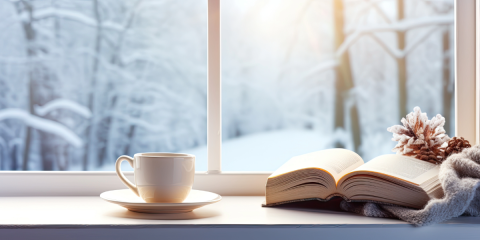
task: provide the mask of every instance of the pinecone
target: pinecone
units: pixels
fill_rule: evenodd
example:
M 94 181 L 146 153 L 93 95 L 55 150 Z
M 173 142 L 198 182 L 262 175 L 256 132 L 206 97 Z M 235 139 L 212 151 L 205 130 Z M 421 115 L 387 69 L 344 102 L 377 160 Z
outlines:
M 441 163 L 443 160 L 443 156 L 439 156 L 429 149 L 427 147 L 423 146 L 415 157 L 418 159 L 432 163 L 437 164 Z
M 389 128 L 386 130 L 393 133 L 392 141 L 398 141 L 397 145 L 391 150 L 398 154 L 415 157 L 422 160 L 431 161 L 438 163 L 442 161 L 444 156 L 444 149 L 443 144 L 450 139 L 445 133 L 445 131 L 443 127 L 445 123 L 445 119 L 439 113 L 429 121 L 426 113 L 422 113 L 420 107 L 415 107 L 413 112 L 409 113 L 406 117 L 401 120 L 404 126 L 396 125 Z
M 463 149 L 472 147 L 468 140 L 466 140 L 462 137 L 458 138 L 457 137 L 453 137 L 449 142 L 448 140 L 448 145 L 445 149 L 444 155 L 444 159 L 445 159 L 451 155 L 453 154 L 460 153 Z

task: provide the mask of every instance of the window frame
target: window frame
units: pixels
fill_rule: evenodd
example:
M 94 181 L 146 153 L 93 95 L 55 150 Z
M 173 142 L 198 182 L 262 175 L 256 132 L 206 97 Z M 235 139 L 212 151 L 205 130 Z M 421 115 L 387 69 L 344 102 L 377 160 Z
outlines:
M 194 188 L 215 192 L 224 195 L 264 195 L 266 179 L 272 172 L 221 172 L 221 165 L 221 79 L 220 0 L 208 0 L 208 51 L 207 138 L 208 160 L 208 170 L 204 172 L 196 172 Z M 480 62 L 480 14 L 480 0 L 455 0 L 455 123 L 455 131 L 457 135 L 462 136 L 471 142 L 476 144 L 480 142 L 480 109 L 480 69 L 476 68 L 476 64 Z M 88 196 L 97 195 L 101 192 L 124 187 L 114 171 L 94 172 L 71 171 L 67 172 L 41 171 L 1 171 L 0 176 L 0 196 L 53 196 L 57 195 L 70 196 Z M 133 181 L 133 172 L 125 172 L 126 177 Z

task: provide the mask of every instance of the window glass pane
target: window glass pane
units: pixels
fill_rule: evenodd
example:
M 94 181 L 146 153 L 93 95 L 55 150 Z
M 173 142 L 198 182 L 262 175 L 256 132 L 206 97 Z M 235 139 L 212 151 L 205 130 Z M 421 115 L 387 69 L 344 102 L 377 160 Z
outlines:
M 66 0 L 62 1 L 0 1 L 0 122 L 0 169 L 7 170 L 113 170 L 116 158 L 123 154 L 132 155 L 138 152 L 183 152 L 206 145 L 206 141 L 207 1 L 193 0 L 143 0 L 89 0 L 83 1 Z M 197 159 L 197 170 L 206 170 L 206 157 Z M 126 163 L 125 170 L 133 170 Z
M 245 0 L 222 1 L 222 98 L 223 130 L 222 171 L 273 171 L 293 156 L 328 148 L 341 147 L 356 151 L 367 161 L 378 155 L 390 153 L 396 142 L 391 141 L 392 133 L 386 131 L 387 127 L 400 123 L 401 118 L 418 106 L 431 117 L 438 113 L 443 115 L 447 122 L 445 129 L 450 136 L 454 135 L 453 29 L 453 0 L 439 1 L 397 0 L 372 1 L 354 0 L 277 0 L 273 1 Z

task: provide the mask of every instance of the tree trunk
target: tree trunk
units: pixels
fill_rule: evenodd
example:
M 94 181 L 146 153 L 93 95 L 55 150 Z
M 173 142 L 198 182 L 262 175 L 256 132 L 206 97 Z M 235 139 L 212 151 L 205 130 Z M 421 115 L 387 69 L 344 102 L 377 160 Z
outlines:
M 443 46 L 443 58 L 444 56 L 443 63 L 443 115 L 445 118 L 447 124 L 443 125 L 447 134 L 451 134 L 451 125 L 449 124 L 452 119 L 451 112 L 452 103 L 453 97 L 453 89 L 450 89 L 451 79 L 451 63 L 452 55 L 450 49 L 450 31 L 448 28 L 443 34 L 442 38 Z
M 69 167 L 69 157 L 68 150 L 69 152 L 68 146 L 61 144 L 61 145 L 57 147 L 55 152 L 56 158 L 56 164 L 58 168 L 58 170 L 63 171 L 67 171 Z
M 55 90 L 55 86 L 59 86 L 55 78 L 51 76 L 49 67 L 41 62 L 33 61 L 28 63 L 28 110 L 30 115 L 36 115 L 34 109 L 35 104 L 43 105 L 56 98 Z M 34 9 L 30 2 L 26 1 L 19 1 L 16 6 L 19 14 L 25 11 L 30 18 L 22 23 L 27 45 L 27 58 L 32 59 L 36 57 L 40 51 L 48 55 L 48 49 L 38 45 L 36 35 L 33 24 L 35 20 L 33 16 Z M 39 136 L 40 152 L 39 151 L 40 161 L 43 166 L 43 170 L 55 170 L 55 155 L 50 153 L 55 149 L 57 142 L 55 141 L 57 137 L 49 133 L 37 131 Z M 34 129 L 31 127 L 27 126 L 23 156 L 22 170 L 28 170 L 30 150 L 31 152 L 32 137 Z M 42 117 L 48 119 L 48 115 Z
M 130 149 L 133 142 L 133 137 L 135 133 L 135 125 L 131 124 L 133 125 L 130 125 L 128 134 L 127 135 L 128 142 L 127 143 L 124 148 L 124 154 L 129 155 Z
M 54 144 L 52 144 L 55 140 L 55 135 L 49 133 L 43 132 L 39 132 L 40 138 L 41 139 L 40 144 L 41 153 L 40 155 L 42 158 L 42 169 L 48 171 L 56 170 L 55 167 L 56 157 L 57 157 L 55 153 L 56 150 Z
M 93 57 L 91 80 L 90 79 L 90 84 L 91 90 L 89 94 L 88 101 L 87 105 L 90 110 L 92 114 L 91 116 L 90 123 L 86 130 L 86 135 L 87 143 L 82 163 L 82 168 L 84 171 L 88 170 L 88 166 L 89 162 L 95 163 L 97 160 L 97 154 L 98 150 L 96 146 L 98 142 L 97 140 L 98 124 L 97 120 L 99 116 L 97 116 L 95 103 L 96 99 L 96 91 L 97 81 L 98 63 L 99 65 L 98 57 L 100 56 L 100 52 L 102 35 L 102 31 L 100 11 L 99 7 L 98 0 L 93 0 L 93 10 L 96 23 L 97 23 L 94 53 L 97 55 Z M 103 164 L 103 160 L 99 159 L 98 165 L 100 166 Z
M 335 114 L 335 128 L 347 130 L 347 124 L 345 114 L 348 110 L 348 117 L 350 117 L 351 131 L 354 149 L 357 153 L 361 144 L 359 117 L 356 101 L 353 106 L 346 106 L 346 101 L 350 96 L 349 92 L 354 86 L 351 70 L 349 54 L 348 49 L 338 58 L 338 66 L 336 69 L 336 79 Z M 344 11 L 343 0 L 334 0 L 334 16 L 335 38 L 335 46 L 337 50 L 345 40 L 344 25 Z M 337 147 L 345 147 L 343 143 L 338 142 L 334 145 Z M 347 110 L 346 107 L 350 107 Z
M 23 155 L 22 170 L 28 170 L 28 165 L 31 146 L 31 141 L 33 129 L 29 126 L 27 124 L 26 129 L 26 133 L 24 145 Z M 34 108 L 33 110 L 34 102 L 34 95 L 33 97 L 34 89 L 34 85 L 33 74 L 31 70 L 30 71 L 29 75 L 28 90 L 28 110 L 30 114 L 33 114 Z M 13 169 L 16 170 L 18 169 Z
M 26 40 L 27 48 L 26 50 L 27 58 L 32 58 L 36 55 L 33 42 L 35 41 L 36 36 L 32 25 L 33 21 L 33 7 L 27 2 L 24 1 L 16 3 L 16 7 L 18 14 L 22 14 L 23 10 L 28 13 L 29 19 L 23 22 L 22 24 Z M 28 65 L 28 75 L 29 79 L 27 84 L 28 86 L 28 90 L 27 94 L 28 98 L 28 110 L 30 114 L 33 114 L 34 98 L 34 72 L 35 66 Z M 28 165 L 31 146 L 31 142 L 32 134 L 33 129 L 27 125 L 26 128 L 26 133 L 23 152 L 22 170 L 28 170 Z M 17 170 L 18 166 L 15 166 L 14 170 Z
M 399 118 L 402 118 L 407 115 L 407 73 L 406 60 L 406 56 L 404 56 L 395 60 L 397 61 L 398 77 L 399 111 Z M 405 49 L 406 43 L 406 31 L 397 31 L 397 41 L 399 50 L 402 51 Z M 404 20 L 405 16 L 404 10 L 405 10 L 404 0 L 397 0 L 397 7 L 398 21 Z
M 16 154 L 19 153 L 19 148 L 18 144 L 14 144 L 12 150 L 12 154 L 10 155 L 14 157 L 13 158 L 12 164 L 10 170 L 17 170 L 18 168 L 18 163 L 20 160 L 20 154 Z M 5 170 L 7 170 L 6 168 Z
M 124 29 L 119 35 L 118 40 L 116 44 L 113 48 L 113 54 L 110 60 L 111 64 L 119 67 L 120 69 L 124 67 L 121 58 L 123 42 L 125 41 L 126 33 L 130 28 L 136 16 L 136 9 L 139 7 L 143 0 L 137 0 L 133 5 L 133 9 L 128 16 Z M 113 149 L 114 144 L 107 142 L 116 140 L 108 138 L 110 136 L 112 129 L 112 125 L 115 120 L 113 116 L 108 116 L 105 121 L 105 131 L 107 135 L 106 143 L 104 145 L 99 151 L 99 159 L 103 159 L 100 161 L 104 161 L 105 158 L 115 160 L 110 156 Z M 136 126 L 132 124 L 129 128 L 128 139 L 128 144 L 130 144 L 131 140 L 135 131 Z M 109 104 L 109 110 L 112 111 L 116 108 L 117 104 L 117 97 L 114 97 Z M 124 151 L 130 151 L 130 147 L 128 146 L 124 148 Z M 127 152 L 122 154 L 128 154 Z

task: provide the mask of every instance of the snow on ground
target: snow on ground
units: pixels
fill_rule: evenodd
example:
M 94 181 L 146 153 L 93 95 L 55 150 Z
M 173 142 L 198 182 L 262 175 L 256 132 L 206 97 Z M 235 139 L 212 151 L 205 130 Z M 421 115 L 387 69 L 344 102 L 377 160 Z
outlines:
M 243 136 L 238 138 L 226 140 L 222 144 L 222 171 L 274 171 L 291 158 L 298 155 L 321 150 L 326 148 L 329 142 L 329 137 L 323 137 L 317 132 L 305 130 L 290 129 L 286 130 L 282 130 L 265 132 Z M 207 171 L 207 147 L 203 146 L 178 152 L 194 154 L 196 157 L 196 171 Z M 114 163 L 95 170 L 100 171 L 110 171 L 114 170 Z M 122 171 L 133 171 L 126 161 L 122 165 Z
M 298 129 L 286 129 L 280 130 L 257 133 L 223 141 L 222 146 L 222 171 L 266 171 L 270 172 L 274 171 L 291 158 L 300 155 L 333 147 L 331 144 L 335 139 L 342 139 L 342 136 L 333 137 L 332 135 L 324 136 L 317 132 Z M 380 135 L 372 135 L 361 147 L 364 161 L 366 162 L 380 155 L 386 154 L 390 154 L 394 143 L 386 140 L 384 136 Z M 196 148 L 180 151 L 178 153 L 188 153 L 196 156 L 196 171 L 207 171 L 207 146 L 202 146 Z M 94 170 L 99 171 L 111 171 L 115 169 L 113 163 Z M 134 171 L 126 162 L 122 162 L 122 171 Z
M 238 138 L 226 140 L 222 144 L 222 171 L 274 171 L 287 161 L 292 157 L 299 155 L 324 149 L 329 141 L 327 137 L 323 137 L 317 132 L 304 130 L 291 129 L 287 130 L 282 130 L 265 132 L 243 136 Z M 184 152 L 193 154 L 197 156 L 197 162 L 196 166 L 198 172 L 207 170 L 207 146 L 197 148 L 183 151 Z

